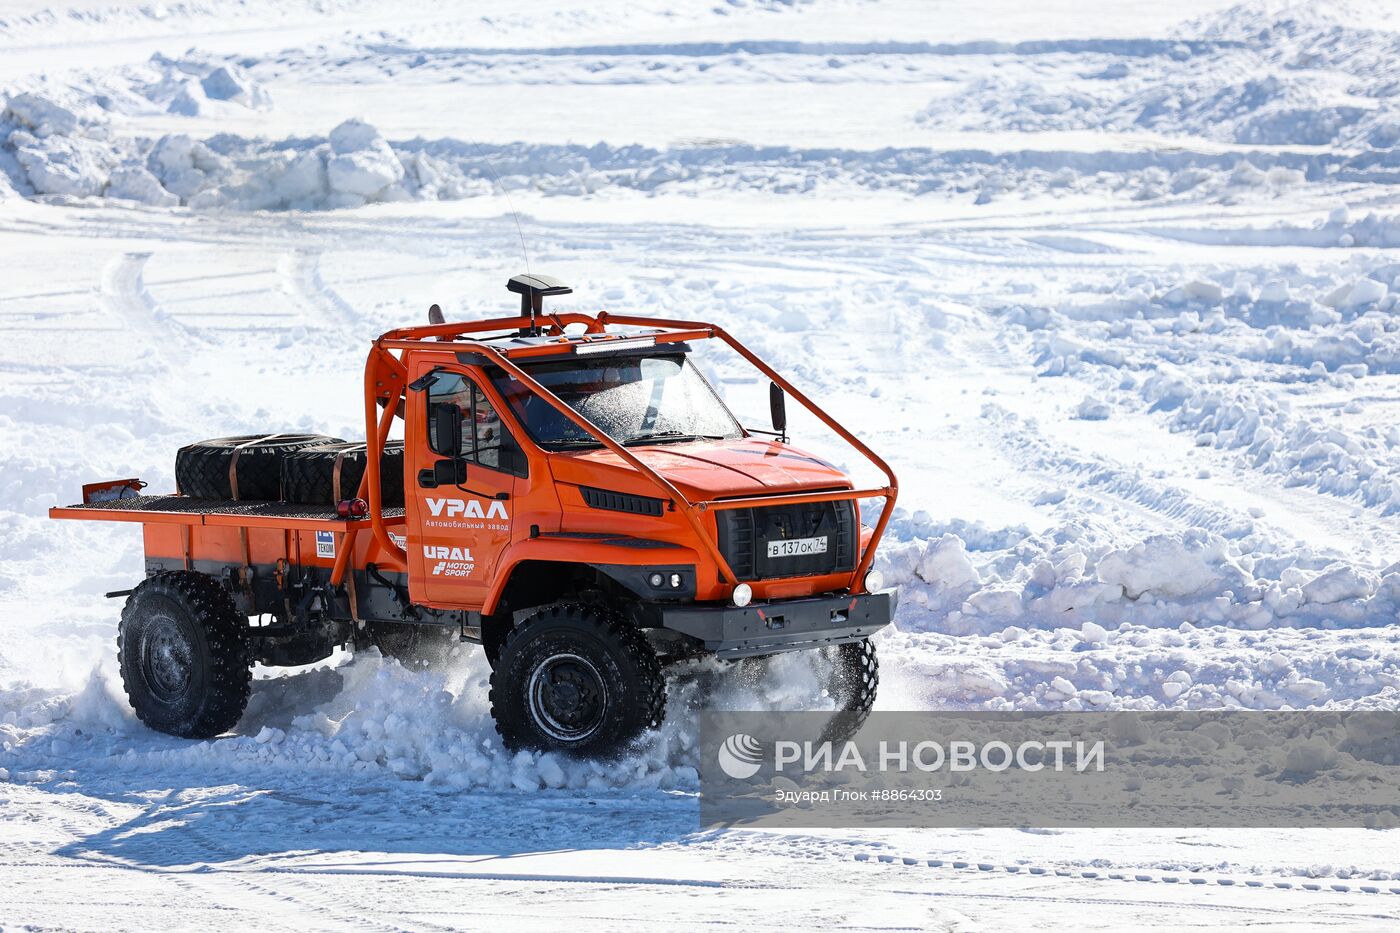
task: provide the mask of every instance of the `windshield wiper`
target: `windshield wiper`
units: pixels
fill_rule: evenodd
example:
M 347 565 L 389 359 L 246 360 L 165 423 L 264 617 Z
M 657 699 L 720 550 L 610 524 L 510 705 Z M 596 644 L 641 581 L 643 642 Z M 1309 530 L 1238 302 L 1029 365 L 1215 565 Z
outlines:
M 699 434 L 673 430 L 668 430 L 637 435 L 629 438 L 623 442 L 624 446 L 630 446 L 635 444 L 659 441 L 669 442 L 699 440 L 699 439 L 714 440 L 725 439 L 726 435 Z
M 598 441 L 591 438 L 560 438 L 540 442 L 540 444 L 548 449 L 575 447 L 597 447 L 604 446 Z
M 624 446 L 661 440 L 668 441 L 693 440 L 697 439 L 697 435 L 676 430 L 666 430 L 635 435 L 623 441 Z

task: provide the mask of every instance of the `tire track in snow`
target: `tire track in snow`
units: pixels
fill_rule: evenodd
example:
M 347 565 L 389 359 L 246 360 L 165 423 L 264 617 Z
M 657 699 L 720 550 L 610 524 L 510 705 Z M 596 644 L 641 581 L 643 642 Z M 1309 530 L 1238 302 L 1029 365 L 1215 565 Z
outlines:
M 164 366 L 183 364 L 189 354 L 190 345 L 198 339 L 190 328 L 170 316 L 149 291 L 144 281 L 144 270 L 153 252 L 121 253 L 108 262 L 102 271 L 99 304 L 125 325 L 128 331 L 137 341 L 150 349 Z
M 72 847 L 72 858 L 30 864 L 47 872 L 105 868 L 154 874 L 187 892 L 192 903 L 206 902 L 225 893 L 227 903 L 246 909 L 250 899 L 265 905 L 282 921 L 290 911 L 305 929 L 320 929 L 329 918 L 339 928 L 395 933 L 406 928 L 403 923 L 357 914 L 336 903 L 332 895 L 316 896 L 317 890 L 295 881 L 296 894 L 270 883 L 274 880 L 303 872 L 249 865 L 249 853 L 236 851 L 188 823 L 182 827 L 199 846 L 186 845 L 171 849 L 166 839 L 158 842 L 160 861 L 130 861 Z M 142 815 L 152 821 L 166 810 L 170 819 L 178 819 L 181 809 L 159 800 Z M 189 867 L 168 865 L 173 854 L 190 860 Z M 415 922 L 414 929 L 448 930 L 452 928 Z M 225 867 L 209 864 L 211 856 L 220 857 L 229 864 Z M 86 831 L 67 830 L 76 838 L 82 838 Z M 7 862 L 12 867 L 21 863 Z
M 312 900 L 306 897 L 307 885 L 297 884 L 298 895 L 270 885 L 272 879 L 284 876 L 287 872 L 274 868 L 270 870 L 232 868 L 217 871 L 216 876 L 225 882 L 266 897 L 271 897 L 321 917 L 329 916 L 346 928 L 381 931 L 385 933 L 397 933 L 405 928 L 404 924 L 359 915 L 337 903 L 333 897 L 316 897 Z M 210 851 L 222 853 L 231 863 L 237 864 L 246 858 L 195 827 L 188 826 L 191 836 L 205 844 Z M 447 930 L 451 928 L 433 924 L 424 924 L 420 921 L 414 927 L 420 929 Z
M 993 402 L 984 409 L 984 418 L 998 427 L 997 436 L 1005 455 L 1025 469 L 1043 475 L 1051 483 L 1069 487 L 1068 496 L 1080 496 L 1137 517 L 1148 526 L 1164 530 L 1175 530 L 1182 527 L 1199 528 L 1229 537 L 1254 522 L 1247 514 L 1199 500 L 1181 488 L 1147 479 L 1139 471 L 1093 455 L 1082 455 L 1070 448 L 1056 448 L 1026 420 Z
M 1242 878 L 1185 871 L 1173 871 L 1126 869 L 1075 869 L 981 861 L 970 859 L 920 858 L 882 854 L 873 856 L 873 862 L 887 864 L 899 863 L 905 866 L 918 866 L 922 863 L 931 869 L 985 873 L 1025 874 L 1030 876 L 1063 877 L 1091 881 L 1115 881 L 1154 884 L 1180 884 L 1184 887 L 1210 885 L 1221 887 L 1266 888 L 1314 893 L 1325 892 L 1347 894 L 1381 894 L 1400 895 L 1400 883 L 1365 878 L 1369 883 L 1349 879 L 1321 878 L 1301 880 L 1268 877 L 1262 878 Z M 859 853 L 852 857 L 859 862 L 872 862 L 872 854 Z
M 357 337 L 362 330 L 363 316 L 332 287 L 325 282 L 321 268 L 322 253 L 300 250 L 293 250 L 283 254 L 278 261 L 278 271 L 283 291 L 308 310 L 326 327 L 339 336 Z

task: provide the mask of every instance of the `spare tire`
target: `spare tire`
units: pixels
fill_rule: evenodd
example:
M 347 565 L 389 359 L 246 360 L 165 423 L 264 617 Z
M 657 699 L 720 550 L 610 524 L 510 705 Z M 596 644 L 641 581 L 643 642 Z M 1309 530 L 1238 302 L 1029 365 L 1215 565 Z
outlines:
M 285 502 L 304 504 L 332 504 L 356 496 L 366 469 L 368 448 L 365 442 L 341 442 L 304 449 L 286 455 L 281 462 L 282 492 Z M 382 504 L 387 507 L 399 507 L 404 505 L 404 447 L 402 441 L 388 441 L 385 445 L 380 462 L 380 484 Z
M 320 445 L 343 442 L 338 438 L 312 434 L 268 434 L 230 437 L 206 440 L 180 448 L 176 458 L 176 481 L 179 492 L 190 497 L 250 500 L 277 500 L 281 498 L 281 460 L 288 453 Z

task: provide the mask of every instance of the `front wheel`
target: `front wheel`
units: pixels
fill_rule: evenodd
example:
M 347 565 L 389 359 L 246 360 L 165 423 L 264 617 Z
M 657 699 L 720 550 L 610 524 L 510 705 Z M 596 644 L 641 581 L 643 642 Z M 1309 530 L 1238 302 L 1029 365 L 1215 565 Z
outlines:
M 858 641 L 795 652 L 806 657 L 789 659 L 783 655 L 749 657 L 739 661 L 734 675 L 747 686 L 761 690 L 767 682 L 793 672 L 791 665 L 784 669 L 783 664 L 808 663 L 825 696 L 829 697 L 834 709 L 821 734 L 821 741 L 843 742 L 854 737 L 864 725 L 874 707 L 879 685 L 879 665 L 874 643 L 869 638 Z M 794 711 L 785 704 L 784 711 Z
M 588 755 L 611 753 L 647 729 L 659 726 L 664 716 L 665 682 L 658 659 L 640 631 L 612 612 L 584 605 L 555 605 L 539 611 L 519 624 L 507 637 L 491 676 L 490 703 L 496 726 L 507 748 L 553 749 Z
M 858 642 L 848 643 L 826 649 L 833 657 L 834 664 L 828 689 L 836 702 L 837 711 L 825 731 L 824 738 L 834 742 L 846 741 L 854 737 L 864 725 L 874 707 L 879 685 L 879 666 L 874 643 L 868 638 Z

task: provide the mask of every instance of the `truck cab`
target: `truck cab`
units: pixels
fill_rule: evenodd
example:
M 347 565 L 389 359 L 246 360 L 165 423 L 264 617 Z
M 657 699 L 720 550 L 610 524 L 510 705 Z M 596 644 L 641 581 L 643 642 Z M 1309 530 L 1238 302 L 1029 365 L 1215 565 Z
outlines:
M 710 602 L 727 599 L 736 582 L 746 582 L 758 600 L 812 595 L 849 585 L 860 543 L 858 505 L 850 500 L 708 512 L 703 522 L 735 572 L 727 586 L 716 564 L 706 560 L 690 526 L 645 476 L 490 362 L 441 361 L 442 354 L 427 352 L 409 357 L 411 385 L 405 423 L 409 586 L 416 603 L 444 608 L 468 608 L 493 615 L 514 572 L 523 561 L 566 558 L 595 567 L 619 585 L 651 599 Z M 850 480 L 837 468 L 776 438 L 760 438 L 742 428 L 688 356 L 688 346 L 621 349 L 613 354 L 545 356 L 521 368 L 693 501 L 850 489 Z M 540 339 L 518 338 L 508 345 L 539 346 Z M 662 574 L 660 587 L 650 584 L 652 574 Z

